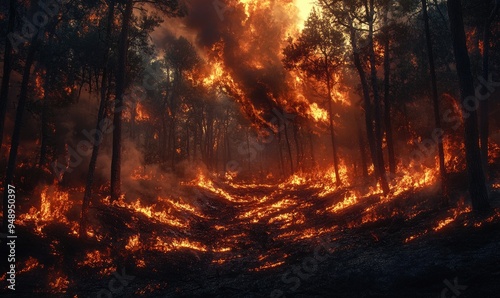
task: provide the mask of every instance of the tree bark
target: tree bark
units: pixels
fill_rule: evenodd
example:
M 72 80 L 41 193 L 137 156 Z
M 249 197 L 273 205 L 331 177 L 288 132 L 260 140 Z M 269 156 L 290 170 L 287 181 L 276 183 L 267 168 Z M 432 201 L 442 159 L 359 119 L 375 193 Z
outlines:
M 282 178 L 284 178 L 286 175 L 284 163 L 284 159 L 282 149 L 282 142 L 281 131 L 282 130 L 278 129 L 278 141 L 277 146 L 278 144 L 278 150 L 280 161 L 280 165 Z
M 103 73 L 101 79 L 100 101 L 95 132 L 93 136 L 93 147 L 88 169 L 85 189 L 82 204 L 82 208 L 80 221 L 79 238 L 86 238 L 87 220 L 88 209 L 91 203 L 93 182 L 94 182 L 94 176 L 100 144 L 104 135 L 102 131 L 101 124 L 105 115 L 105 109 L 108 99 L 109 92 L 107 92 L 109 86 L 108 81 L 108 77 L 109 71 L 108 67 L 109 57 L 109 49 L 111 34 L 111 29 L 114 16 L 115 1 L 111 0 L 109 4 L 106 28 L 105 45 L 103 64 Z
M 291 149 L 291 147 L 288 134 L 288 125 L 286 121 L 284 121 L 283 126 L 284 124 L 284 129 L 285 141 L 287 146 L 287 150 L 290 163 L 291 172 L 289 173 L 293 174 L 294 172 L 293 159 Z
M 114 115 L 113 124 L 114 128 L 113 139 L 112 160 L 111 165 L 111 201 L 117 200 L 121 194 L 121 148 L 122 126 L 122 118 L 124 95 L 126 87 L 126 73 L 128 45 L 128 38 L 133 8 L 133 0 L 127 0 L 123 17 L 122 26 L 119 45 L 118 66 L 116 77 L 116 94 Z
M 3 222 L 4 232 L 7 233 L 8 219 L 8 197 L 7 186 L 13 182 L 15 168 L 20 138 L 20 134 L 23 123 L 23 116 L 25 109 L 32 66 L 34 62 L 36 52 L 39 44 L 38 38 L 36 35 L 32 40 L 27 56 L 24 67 L 20 92 L 13 132 L 12 135 L 8 162 L 6 172 L 3 197 Z
M 384 15 L 385 34 L 384 41 L 384 120 L 386 136 L 386 141 L 388 152 L 389 170 L 391 174 L 395 174 L 396 170 L 396 161 L 394 147 L 393 135 L 391 119 L 390 87 L 390 39 L 388 23 L 388 8 L 387 6 Z
M 482 166 L 479 144 L 478 119 L 476 110 L 470 108 L 463 112 L 465 131 L 465 144 L 466 158 L 469 186 L 469 191 L 472 203 L 473 210 L 478 213 L 487 213 L 490 209 L 484 173 Z M 475 92 L 466 42 L 466 37 L 464 27 L 461 4 L 460 0 L 447 0 L 448 11 L 455 58 L 462 102 L 467 103 L 468 99 L 475 99 Z M 464 106 L 465 110 L 468 107 Z
M 422 7 L 425 29 L 428 56 L 430 73 L 432 86 L 432 97 L 434 114 L 435 126 L 437 130 L 442 131 L 440 117 L 438 94 L 437 83 L 433 50 L 432 38 L 430 34 L 430 30 L 429 21 L 427 10 L 427 0 L 422 0 Z M 439 167 L 441 183 L 441 190 L 443 198 L 443 202 L 446 206 L 448 204 L 448 200 L 446 190 L 446 170 L 445 165 L 443 144 L 440 140 L 437 145 L 438 145 L 438 149 Z
M 370 97 L 368 84 L 364 70 L 362 66 L 361 60 L 358 53 L 356 49 L 353 54 L 353 58 L 356 69 L 360 78 L 362 89 L 364 105 L 365 119 L 365 123 L 368 143 L 371 157 L 374 168 L 376 179 L 379 180 L 380 176 L 377 157 L 375 146 L 375 141 L 373 129 L 373 125 L 371 107 Z M 355 49 L 355 42 L 353 46 Z
M 3 69 L 2 84 L 0 92 L 0 148 L 2 147 L 3 141 L 3 137 L 5 121 L 7 106 L 9 89 L 11 70 L 12 72 L 12 45 L 8 36 L 8 35 L 14 31 L 15 20 L 16 12 L 16 0 L 10 0 L 9 5 L 9 16 L 6 35 L 3 65 Z
M 332 89 L 330 76 L 328 72 L 327 74 L 327 90 L 328 94 L 327 98 L 328 102 L 328 111 L 329 121 L 330 135 L 332 147 L 333 159 L 334 170 L 336 179 L 336 186 L 340 186 L 342 182 L 340 178 L 338 165 L 339 161 L 337 151 L 336 144 L 334 127 L 333 122 L 333 111 L 332 104 L 331 89 Z
M 298 136 L 298 130 L 297 123 L 293 123 L 292 125 L 294 141 L 296 150 L 296 168 L 302 170 L 303 170 L 303 167 L 301 149 L 300 144 Z
M 380 184 L 384 194 L 388 194 L 390 190 L 387 180 L 382 149 L 382 137 L 380 103 L 380 99 L 378 89 L 378 83 L 376 65 L 376 61 L 374 49 L 374 41 L 373 36 L 374 28 L 374 0 L 370 0 L 370 5 L 367 17 L 368 18 L 369 32 L 369 49 L 371 77 L 374 102 L 374 112 L 375 134 L 375 150 L 377 161 L 376 165 L 378 168 Z
M 358 117 L 356 115 L 356 125 L 358 136 L 358 142 L 361 161 L 362 172 L 364 179 L 368 179 L 368 173 L 366 156 L 365 143 L 363 136 L 363 134 L 360 126 L 359 123 Z

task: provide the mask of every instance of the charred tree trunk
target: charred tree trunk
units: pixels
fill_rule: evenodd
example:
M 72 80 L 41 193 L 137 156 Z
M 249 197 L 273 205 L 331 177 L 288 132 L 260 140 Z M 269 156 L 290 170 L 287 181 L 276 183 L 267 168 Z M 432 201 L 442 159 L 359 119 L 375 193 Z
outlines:
M 167 151 L 167 142 L 168 138 L 167 127 L 167 121 L 165 113 L 163 113 L 161 117 L 161 129 L 159 141 L 160 145 L 159 146 L 159 150 L 158 155 L 162 164 L 166 161 L 166 156 L 165 152 Z M 196 136 L 195 134 L 195 138 L 196 140 Z
M 358 117 L 356 117 L 356 124 L 358 136 L 358 142 L 361 159 L 361 164 L 363 177 L 366 179 L 368 178 L 368 172 L 366 156 L 365 144 L 365 140 L 364 140 L 362 131 L 360 126 L 359 123 Z
M 425 27 L 425 31 L 427 47 L 428 57 L 429 62 L 432 87 L 432 97 L 434 113 L 435 124 L 436 130 L 442 131 L 440 117 L 438 94 L 437 85 L 437 81 L 435 69 L 435 65 L 433 51 L 432 39 L 430 33 L 429 20 L 427 10 L 427 0 L 422 0 L 422 8 Z M 439 166 L 441 182 L 441 190 L 443 198 L 443 204 L 447 205 L 448 203 L 447 195 L 446 190 L 446 170 L 445 165 L 443 144 L 441 140 L 438 143 L 438 150 Z
M 293 123 L 292 127 L 294 140 L 296 151 L 296 161 L 297 169 L 299 169 L 303 170 L 302 165 L 303 165 L 302 160 L 301 149 L 298 137 L 298 130 L 297 123 Z
M 485 175 L 485 179 L 488 180 L 488 149 L 489 127 L 489 121 L 488 100 L 487 96 L 484 97 L 487 97 L 480 101 L 480 112 L 479 116 L 480 126 L 479 128 L 481 153 L 482 163 Z M 491 29 L 491 25 L 500 8 L 500 0 L 495 0 L 493 10 L 491 14 L 485 22 L 484 26 L 483 39 L 483 51 L 482 70 L 482 74 L 485 80 L 489 80 L 489 68 Z M 485 2 L 489 4 L 489 0 Z
M 126 87 L 126 70 L 128 46 L 128 38 L 133 8 L 133 0 L 128 0 L 126 3 L 125 10 L 123 16 L 122 26 L 119 45 L 118 66 L 116 77 L 116 94 L 114 115 L 113 126 L 114 126 L 112 155 L 111 168 L 111 200 L 114 201 L 120 197 L 121 193 L 121 148 L 122 126 L 122 112 L 124 107 L 123 103 L 124 99 L 124 94 Z
M 307 123 L 308 133 L 308 137 L 310 150 L 311 164 L 312 168 L 316 168 L 316 163 L 314 151 L 313 140 L 313 132 L 311 128 L 309 123 Z
M 469 191 L 474 211 L 478 213 L 487 213 L 490 209 L 484 173 L 482 166 L 481 155 L 479 145 L 478 119 L 476 109 L 469 109 L 463 112 L 465 131 L 465 145 L 467 169 L 469 182 Z M 448 12 L 450 21 L 450 25 L 458 77 L 462 102 L 467 103 L 469 98 L 475 99 L 475 92 L 466 42 L 466 37 L 464 27 L 461 4 L 460 0 L 447 0 Z
M 278 144 L 278 149 L 280 161 L 281 174 L 283 178 L 286 176 L 284 163 L 284 159 L 282 149 L 282 140 L 281 131 L 282 130 L 278 129 L 278 141 L 277 146 Z
M 379 179 L 380 173 L 379 175 L 378 168 L 377 163 L 378 163 L 375 150 L 375 139 L 373 133 L 373 124 L 371 114 L 371 104 L 369 95 L 368 84 L 366 80 L 365 74 L 361 64 L 361 61 L 358 53 L 354 53 L 354 62 L 360 78 L 363 91 L 364 106 L 365 118 L 365 123 L 368 143 L 370 151 L 372 162 L 374 166 L 374 170 L 376 175 L 376 179 Z
M 286 141 L 288 155 L 290 163 L 291 173 L 292 175 L 294 172 L 293 159 L 291 149 L 291 147 L 288 134 L 288 125 L 286 121 L 285 120 L 283 124 L 284 126 L 285 141 Z
M 176 149 L 177 149 L 176 142 L 176 134 L 177 120 L 175 114 L 173 114 L 172 119 L 170 130 L 171 145 L 171 149 L 170 154 L 171 154 L 170 165 L 172 169 L 174 168 L 177 154 Z
M 374 0 L 370 0 L 370 3 L 368 19 L 369 31 L 369 50 L 372 88 L 374 100 L 374 112 L 375 134 L 375 150 L 377 161 L 376 165 L 378 168 L 380 184 L 384 194 L 388 194 L 390 190 L 387 180 L 384 160 L 382 148 L 382 138 L 380 102 L 376 65 L 376 59 L 375 55 L 373 34 L 374 30 Z
M 336 145 L 335 134 L 333 122 L 333 112 L 331 92 L 331 87 L 332 89 L 330 76 L 327 72 L 327 90 L 328 94 L 327 98 L 328 102 L 328 108 L 329 124 L 331 144 L 332 144 L 333 162 L 336 180 L 336 185 L 339 186 L 342 184 L 339 173 L 338 164 L 339 163 Z
M 8 219 L 8 192 L 6 190 L 9 184 L 12 184 L 13 181 L 20 138 L 20 134 L 23 123 L 23 118 L 27 97 L 31 71 L 34 61 L 36 52 L 39 44 L 38 38 L 36 35 L 32 41 L 30 46 L 28 52 L 24 67 L 20 92 L 13 132 L 12 135 L 8 162 L 6 172 L 3 197 L 3 222 L 4 232 L 7 233 Z
M 114 11 L 115 1 L 111 0 L 109 4 L 106 28 L 105 45 L 103 64 L 104 65 L 101 80 L 100 100 L 95 131 L 93 138 L 93 147 L 88 169 L 86 183 L 82 205 L 82 209 L 80 221 L 79 238 L 86 237 L 87 217 L 88 210 L 91 202 L 92 194 L 92 188 L 94 180 L 94 176 L 100 144 L 104 135 L 102 131 L 103 127 L 102 123 L 105 115 L 105 110 L 108 99 L 109 92 L 108 91 L 109 85 L 108 79 L 109 71 L 108 67 L 109 57 L 109 47 L 111 35 L 111 29 L 114 16 Z
M 16 11 L 16 0 L 10 0 L 9 5 L 9 12 L 7 30 L 6 34 L 4 55 L 3 64 L 3 70 L 2 83 L 0 93 L 0 150 L 3 143 L 3 137 L 5 121 L 7 106 L 9 89 L 11 70 L 12 72 L 12 45 L 8 37 L 14 30 Z
M 388 23 L 388 7 L 387 7 L 384 14 L 385 35 L 384 38 L 384 120 L 386 136 L 386 141 L 388 152 L 389 170 L 391 174 L 395 174 L 396 170 L 396 160 L 395 156 L 393 134 L 392 130 L 391 115 L 390 90 L 390 37 Z

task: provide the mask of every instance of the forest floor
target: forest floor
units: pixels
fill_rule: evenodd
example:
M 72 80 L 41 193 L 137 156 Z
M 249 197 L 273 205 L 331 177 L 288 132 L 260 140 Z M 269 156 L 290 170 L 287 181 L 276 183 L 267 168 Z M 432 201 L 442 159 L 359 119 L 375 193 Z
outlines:
M 325 192 L 321 185 L 312 186 L 306 183 L 294 185 L 240 185 L 231 183 L 215 182 L 208 187 L 189 185 L 184 186 L 196 199 L 196 207 L 202 213 L 184 215 L 190 224 L 188 229 L 175 229 L 154 219 L 114 205 L 94 205 L 93 210 L 102 227 L 103 238 L 83 242 L 68 233 L 67 225 L 57 224 L 44 226 L 42 235 L 34 233 L 31 226 L 19 226 L 18 255 L 22 261 L 37 259 L 37 265 L 18 273 L 16 295 L 9 292 L 1 297 L 372 297 L 500 297 L 500 189 L 492 189 L 493 213 L 479 218 L 473 214 L 464 199 L 463 178 L 458 175 L 451 183 L 463 186 L 453 188 L 449 207 L 443 208 L 435 188 L 430 187 L 407 191 L 389 199 L 376 194 L 352 199 L 353 189 L 343 188 Z M 164 236 L 189 239 L 181 248 L 165 251 L 158 239 Z M 88 251 L 108 252 L 93 256 L 93 262 L 83 262 Z M 130 239 L 139 234 L 137 247 L 131 248 Z

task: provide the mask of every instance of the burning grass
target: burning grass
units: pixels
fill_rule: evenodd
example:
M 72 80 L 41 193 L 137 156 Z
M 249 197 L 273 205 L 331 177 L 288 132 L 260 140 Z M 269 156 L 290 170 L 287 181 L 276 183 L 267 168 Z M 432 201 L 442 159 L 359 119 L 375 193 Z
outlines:
M 384 197 L 378 188 L 349 185 L 336 185 L 333 170 L 313 175 L 296 174 L 278 185 L 251 183 L 247 184 L 230 181 L 224 182 L 202 175 L 182 185 L 182 195 L 174 197 L 130 198 L 126 195 L 114 202 L 110 202 L 108 196 L 91 206 L 91 226 L 87 233 L 89 243 L 83 246 L 82 254 L 73 260 L 65 260 L 65 268 L 80 268 L 103 277 L 112 274 L 126 259 L 137 271 L 152 270 L 163 272 L 161 264 L 177 264 L 180 253 L 183 266 L 191 269 L 208 266 L 225 272 L 236 266 L 238 270 L 250 273 L 270 272 L 292 263 L 301 247 L 313 246 L 321 238 L 347 242 L 345 233 L 358 233 L 377 243 L 388 237 L 402 245 L 409 245 L 454 229 L 480 229 L 500 222 L 500 209 L 483 220 L 472 216 L 463 196 L 452 200 L 450 208 L 440 209 L 436 173 L 430 170 L 412 176 L 408 170 L 392 181 L 392 192 Z M 23 206 L 24 213 L 19 216 L 20 224 L 39 242 L 48 244 L 44 254 L 27 257 L 19 276 L 54 266 L 45 261 L 50 255 L 60 257 L 66 255 L 63 243 L 78 242 L 78 216 L 74 212 L 80 208 L 80 190 L 52 186 L 38 189 L 39 204 L 31 202 L 31 206 Z M 52 272 L 46 293 L 70 293 L 76 289 L 77 276 L 63 269 Z M 155 287 L 137 287 L 136 292 L 155 293 Z M 392 229 L 400 230 L 397 240 L 387 232 Z M 347 170 L 341 169 L 345 179 Z M 498 188 L 497 182 L 491 188 Z M 192 196 L 189 201 L 184 196 Z

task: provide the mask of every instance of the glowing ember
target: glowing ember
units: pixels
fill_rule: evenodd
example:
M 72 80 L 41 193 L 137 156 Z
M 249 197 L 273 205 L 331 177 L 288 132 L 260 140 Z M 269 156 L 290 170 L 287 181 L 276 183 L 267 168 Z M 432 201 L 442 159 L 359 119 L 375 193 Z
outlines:
M 66 293 L 66 291 L 69 285 L 69 281 L 67 276 L 61 272 L 57 271 L 50 271 L 53 272 L 49 274 L 49 280 L 50 278 L 49 286 L 51 290 L 51 292 L 56 293 Z
M 24 265 L 20 271 L 19 269 L 19 274 L 31 271 L 32 270 L 37 267 L 43 268 L 44 267 L 42 263 L 42 266 L 37 259 L 30 256 L 25 262 Z

